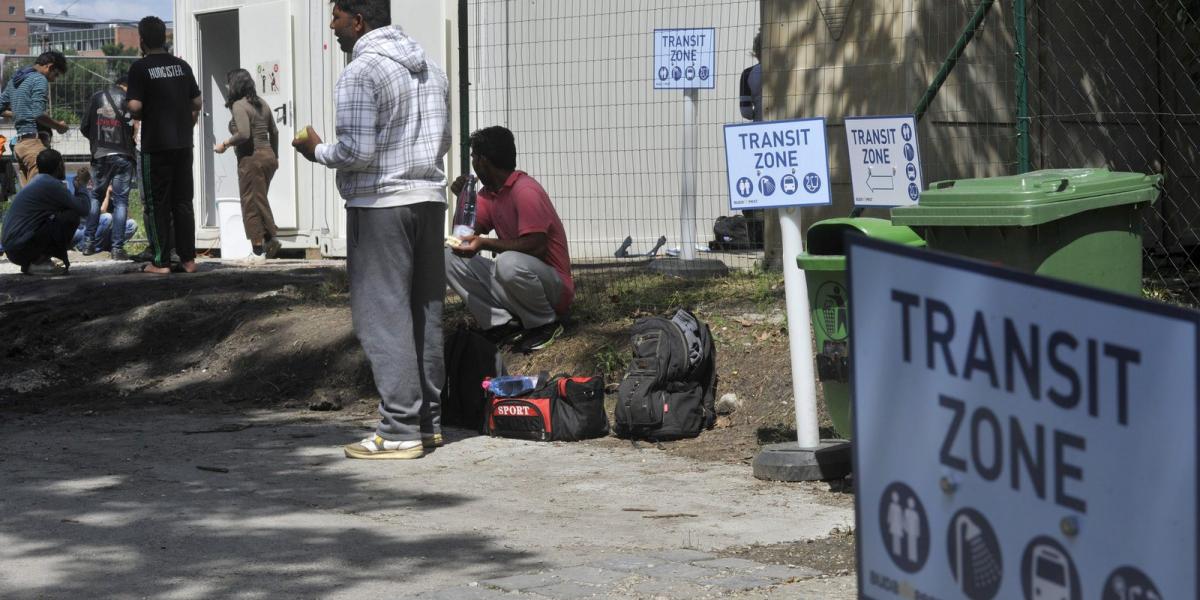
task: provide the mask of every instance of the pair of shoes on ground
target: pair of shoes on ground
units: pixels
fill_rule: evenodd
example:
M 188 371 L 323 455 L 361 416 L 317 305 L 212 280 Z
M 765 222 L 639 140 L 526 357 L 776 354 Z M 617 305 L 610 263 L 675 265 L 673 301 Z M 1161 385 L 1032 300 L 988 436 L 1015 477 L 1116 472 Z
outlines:
M 68 272 L 69 266 L 58 259 L 52 258 L 47 258 L 43 260 L 21 267 L 21 273 L 25 275 L 38 276 L 48 276 L 63 275 Z
M 434 434 L 423 434 L 421 440 L 403 441 L 393 441 L 385 440 L 378 435 L 344 446 L 344 453 L 347 458 L 383 460 L 394 460 L 417 459 L 423 457 L 427 450 L 431 450 L 444 445 L 444 439 L 441 433 Z
M 544 349 L 549 346 L 562 335 L 564 328 L 561 322 L 555 321 L 530 329 L 524 329 L 518 321 L 514 320 L 502 325 L 483 331 L 483 336 L 499 346 L 510 346 L 518 352 L 527 353 Z

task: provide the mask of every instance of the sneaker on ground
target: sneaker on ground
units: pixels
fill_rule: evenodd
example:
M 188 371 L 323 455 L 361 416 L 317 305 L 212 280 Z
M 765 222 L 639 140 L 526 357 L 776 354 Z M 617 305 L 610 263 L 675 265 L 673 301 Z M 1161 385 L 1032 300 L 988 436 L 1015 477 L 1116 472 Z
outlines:
M 266 259 L 275 259 L 282 247 L 282 245 L 276 237 L 264 243 L 264 254 Z
M 521 338 L 524 332 L 523 326 L 516 320 L 512 320 L 504 324 L 482 331 L 482 336 L 497 345 L 509 345 L 517 343 Z
M 563 333 L 564 329 L 563 325 L 556 321 L 526 331 L 521 338 L 520 351 L 527 353 L 544 349 L 549 346 Z
M 154 258 L 154 254 L 152 249 L 147 248 L 140 253 L 131 257 L 130 256 L 130 260 L 137 262 L 152 262 Z
M 390 459 L 398 460 L 409 459 L 417 459 L 423 457 L 425 453 L 422 441 L 417 440 L 407 441 L 388 441 L 376 435 L 357 442 L 344 446 L 344 453 L 347 458 L 363 459 L 375 459 L 379 460 Z
M 113 260 L 118 260 L 120 261 L 129 260 L 130 258 L 126 251 L 121 248 L 115 248 L 110 251 L 110 258 Z
M 79 251 L 82 255 L 87 256 L 91 256 L 97 254 L 97 251 L 94 246 L 88 246 L 85 240 L 84 246 Z
M 55 259 L 47 257 L 44 261 L 33 263 L 22 269 L 22 273 L 29 275 L 39 275 L 46 276 L 61 275 L 67 273 L 67 267 L 63 264 Z
M 444 446 L 444 441 L 443 434 L 439 433 L 433 434 L 422 434 L 422 438 L 421 440 L 423 448 L 428 449 L 436 448 Z

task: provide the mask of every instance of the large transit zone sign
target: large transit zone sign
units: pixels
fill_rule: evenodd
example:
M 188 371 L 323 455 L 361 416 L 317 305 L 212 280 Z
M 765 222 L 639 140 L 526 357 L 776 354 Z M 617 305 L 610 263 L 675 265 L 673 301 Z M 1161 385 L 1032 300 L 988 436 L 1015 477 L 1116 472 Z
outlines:
M 731 210 L 831 204 L 832 200 L 830 188 L 825 120 L 821 118 L 785 121 L 776 121 L 726 125 L 724 129 L 727 175 Z
M 1198 598 L 1197 507 L 1197 352 L 1200 313 L 936 253 L 854 236 L 848 239 L 851 332 L 870 343 L 852 343 L 859 596 L 870 599 L 1071 600 L 1157 600 Z
M 654 69 L 653 80 L 655 89 L 713 89 L 715 85 L 715 74 L 716 34 L 714 28 L 701 28 L 699 29 L 655 29 L 654 34 Z

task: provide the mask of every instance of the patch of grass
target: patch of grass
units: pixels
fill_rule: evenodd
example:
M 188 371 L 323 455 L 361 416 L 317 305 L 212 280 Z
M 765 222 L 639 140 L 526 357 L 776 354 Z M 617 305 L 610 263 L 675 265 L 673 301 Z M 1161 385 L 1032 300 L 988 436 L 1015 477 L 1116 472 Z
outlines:
M 579 290 L 572 310 L 573 316 L 581 321 L 594 323 L 620 321 L 641 316 L 662 314 L 677 308 L 702 309 L 706 306 L 752 302 L 760 306 L 782 306 L 784 299 L 782 275 L 744 272 L 735 272 L 725 277 L 698 281 L 683 280 L 645 272 L 584 274 L 576 277 Z
M 628 365 L 629 358 L 629 354 L 628 350 L 619 350 L 608 344 L 606 344 L 595 353 L 595 370 L 605 375 L 607 381 L 618 380 L 625 371 Z
M 347 272 L 345 268 L 335 268 L 328 270 L 325 277 L 318 287 L 317 292 L 318 299 L 325 300 L 333 300 L 349 294 L 349 281 Z

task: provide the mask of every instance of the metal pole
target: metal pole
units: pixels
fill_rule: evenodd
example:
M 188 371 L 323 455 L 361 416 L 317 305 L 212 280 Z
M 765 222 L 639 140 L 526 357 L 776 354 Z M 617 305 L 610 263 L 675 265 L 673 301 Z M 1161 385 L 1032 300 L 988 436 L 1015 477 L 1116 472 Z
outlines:
M 684 105 L 683 130 L 681 200 L 680 220 L 681 230 L 681 252 L 680 257 L 684 260 L 692 260 L 696 259 L 695 238 L 697 148 L 698 140 L 696 122 L 698 107 L 698 89 L 684 89 Z
M 471 169 L 469 136 L 470 130 L 469 73 L 469 33 L 468 29 L 469 21 L 468 0 L 459 0 L 458 5 L 459 78 L 460 112 L 460 174 L 469 173 Z
M 800 449 L 811 449 L 820 447 L 820 438 L 817 412 L 813 349 L 810 334 L 812 330 L 809 300 L 805 273 L 799 267 L 795 259 L 802 253 L 802 226 L 801 211 L 798 206 L 779 209 L 783 258 L 782 265 L 785 278 L 786 307 L 788 322 L 790 358 L 792 373 L 792 383 L 796 416 L 797 440 Z
M 1018 169 L 1018 173 L 1026 173 L 1031 170 L 1030 155 L 1028 84 L 1027 61 L 1026 17 L 1026 0 L 1013 0 L 1015 38 L 1016 50 L 1015 54 L 1016 72 L 1016 88 L 1017 117 L 1016 126 Z
M 974 14 L 937 74 L 914 110 L 915 120 L 919 122 L 969 44 L 993 5 L 995 0 L 981 0 Z

